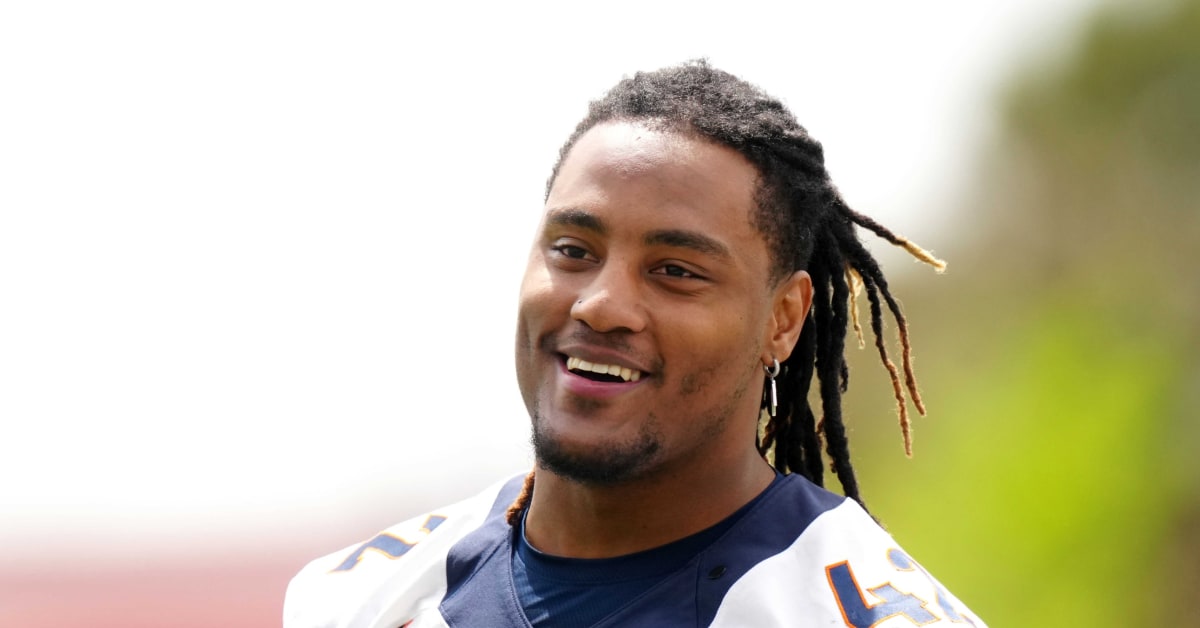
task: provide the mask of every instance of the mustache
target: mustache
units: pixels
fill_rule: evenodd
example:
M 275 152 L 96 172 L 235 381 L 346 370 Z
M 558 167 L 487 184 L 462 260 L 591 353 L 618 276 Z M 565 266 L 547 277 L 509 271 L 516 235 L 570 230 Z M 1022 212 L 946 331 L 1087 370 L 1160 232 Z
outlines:
M 640 350 L 630 342 L 633 333 L 624 331 L 598 332 L 580 323 L 568 331 L 558 334 L 548 334 L 542 338 L 540 343 L 542 351 L 551 352 L 558 352 L 558 347 L 571 344 L 578 344 L 611 350 L 626 355 L 640 363 L 651 367 L 651 372 L 661 372 L 663 364 L 661 358 L 649 355 Z

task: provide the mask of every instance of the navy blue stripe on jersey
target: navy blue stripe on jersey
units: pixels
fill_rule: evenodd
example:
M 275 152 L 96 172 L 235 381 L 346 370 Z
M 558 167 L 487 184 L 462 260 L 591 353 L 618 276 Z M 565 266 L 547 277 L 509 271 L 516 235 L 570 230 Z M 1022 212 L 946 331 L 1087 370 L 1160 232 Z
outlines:
M 700 556 L 698 592 L 696 596 L 700 618 L 697 626 L 706 626 L 711 623 L 726 593 L 747 572 L 758 564 L 790 547 L 817 517 L 843 503 L 846 498 L 818 487 L 802 476 L 794 474 L 786 477 L 767 499 L 763 500 L 732 529 Z
M 797 475 L 790 475 L 771 485 L 745 515 L 724 534 L 680 569 L 598 624 L 595 628 L 611 628 L 632 626 L 691 627 L 707 626 L 712 622 L 727 591 L 754 566 L 788 548 L 818 516 L 842 503 L 845 498 L 826 491 Z M 529 624 L 521 611 L 513 583 L 511 558 L 515 533 L 504 519 L 504 512 L 519 491 L 523 479 L 517 478 L 504 487 L 484 525 L 461 540 L 450 551 L 447 564 L 448 590 L 440 608 L 448 624 L 453 627 L 489 626 L 527 628 Z
M 482 526 L 457 542 L 449 551 L 446 564 L 447 592 L 439 608 L 448 625 L 452 627 L 506 626 L 527 627 L 528 623 L 520 611 L 512 581 L 510 560 L 512 531 L 505 518 L 506 510 L 516 498 L 523 485 L 524 477 L 518 476 L 506 483 L 499 492 Z
M 824 490 L 798 475 L 790 475 L 772 485 L 744 517 L 706 550 L 695 557 L 688 567 L 620 612 L 599 625 L 605 628 L 635 625 L 674 627 L 679 626 L 708 626 L 713 620 L 728 590 L 748 571 L 766 559 L 787 549 L 818 516 L 842 503 L 845 498 Z

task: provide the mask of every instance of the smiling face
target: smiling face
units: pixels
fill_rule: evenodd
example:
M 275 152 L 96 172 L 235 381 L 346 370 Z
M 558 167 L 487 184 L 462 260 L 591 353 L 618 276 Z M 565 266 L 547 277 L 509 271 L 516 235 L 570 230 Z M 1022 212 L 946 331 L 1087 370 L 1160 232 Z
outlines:
M 754 453 L 754 438 L 762 390 L 764 363 L 785 359 L 793 347 L 812 294 L 803 271 L 776 283 L 770 280 L 768 246 L 754 224 L 757 170 L 736 151 L 693 136 L 655 130 L 640 124 L 621 122 L 598 125 L 581 136 L 563 161 L 552 186 L 521 289 L 516 352 L 518 381 L 533 423 L 533 437 L 539 468 L 585 483 L 614 484 L 666 472 L 686 472 L 688 465 L 726 463 Z

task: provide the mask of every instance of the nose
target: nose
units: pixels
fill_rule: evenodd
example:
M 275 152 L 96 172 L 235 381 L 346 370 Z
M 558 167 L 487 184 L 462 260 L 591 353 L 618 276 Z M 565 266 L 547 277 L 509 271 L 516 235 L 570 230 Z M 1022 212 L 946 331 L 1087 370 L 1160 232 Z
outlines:
M 624 331 L 637 333 L 645 329 L 647 320 L 645 303 L 640 292 L 639 271 L 621 266 L 610 259 L 580 292 L 571 310 L 571 316 L 598 332 Z

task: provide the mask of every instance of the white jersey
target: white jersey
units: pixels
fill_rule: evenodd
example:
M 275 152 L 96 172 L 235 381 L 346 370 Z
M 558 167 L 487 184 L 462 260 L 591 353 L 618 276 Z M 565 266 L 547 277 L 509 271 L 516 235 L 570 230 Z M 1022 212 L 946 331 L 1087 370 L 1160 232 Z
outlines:
M 693 557 L 688 564 L 595 626 L 599 628 L 636 626 L 737 628 L 756 627 L 836 626 L 886 628 L 953 624 L 982 627 L 983 623 L 918 564 L 853 501 L 821 489 L 796 474 L 773 484 L 753 508 L 712 544 Z M 371 628 L 528 627 L 512 581 L 513 532 L 504 515 L 522 486 L 520 475 L 467 500 L 392 527 L 366 542 L 311 562 L 289 584 L 284 609 L 284 628 Z

